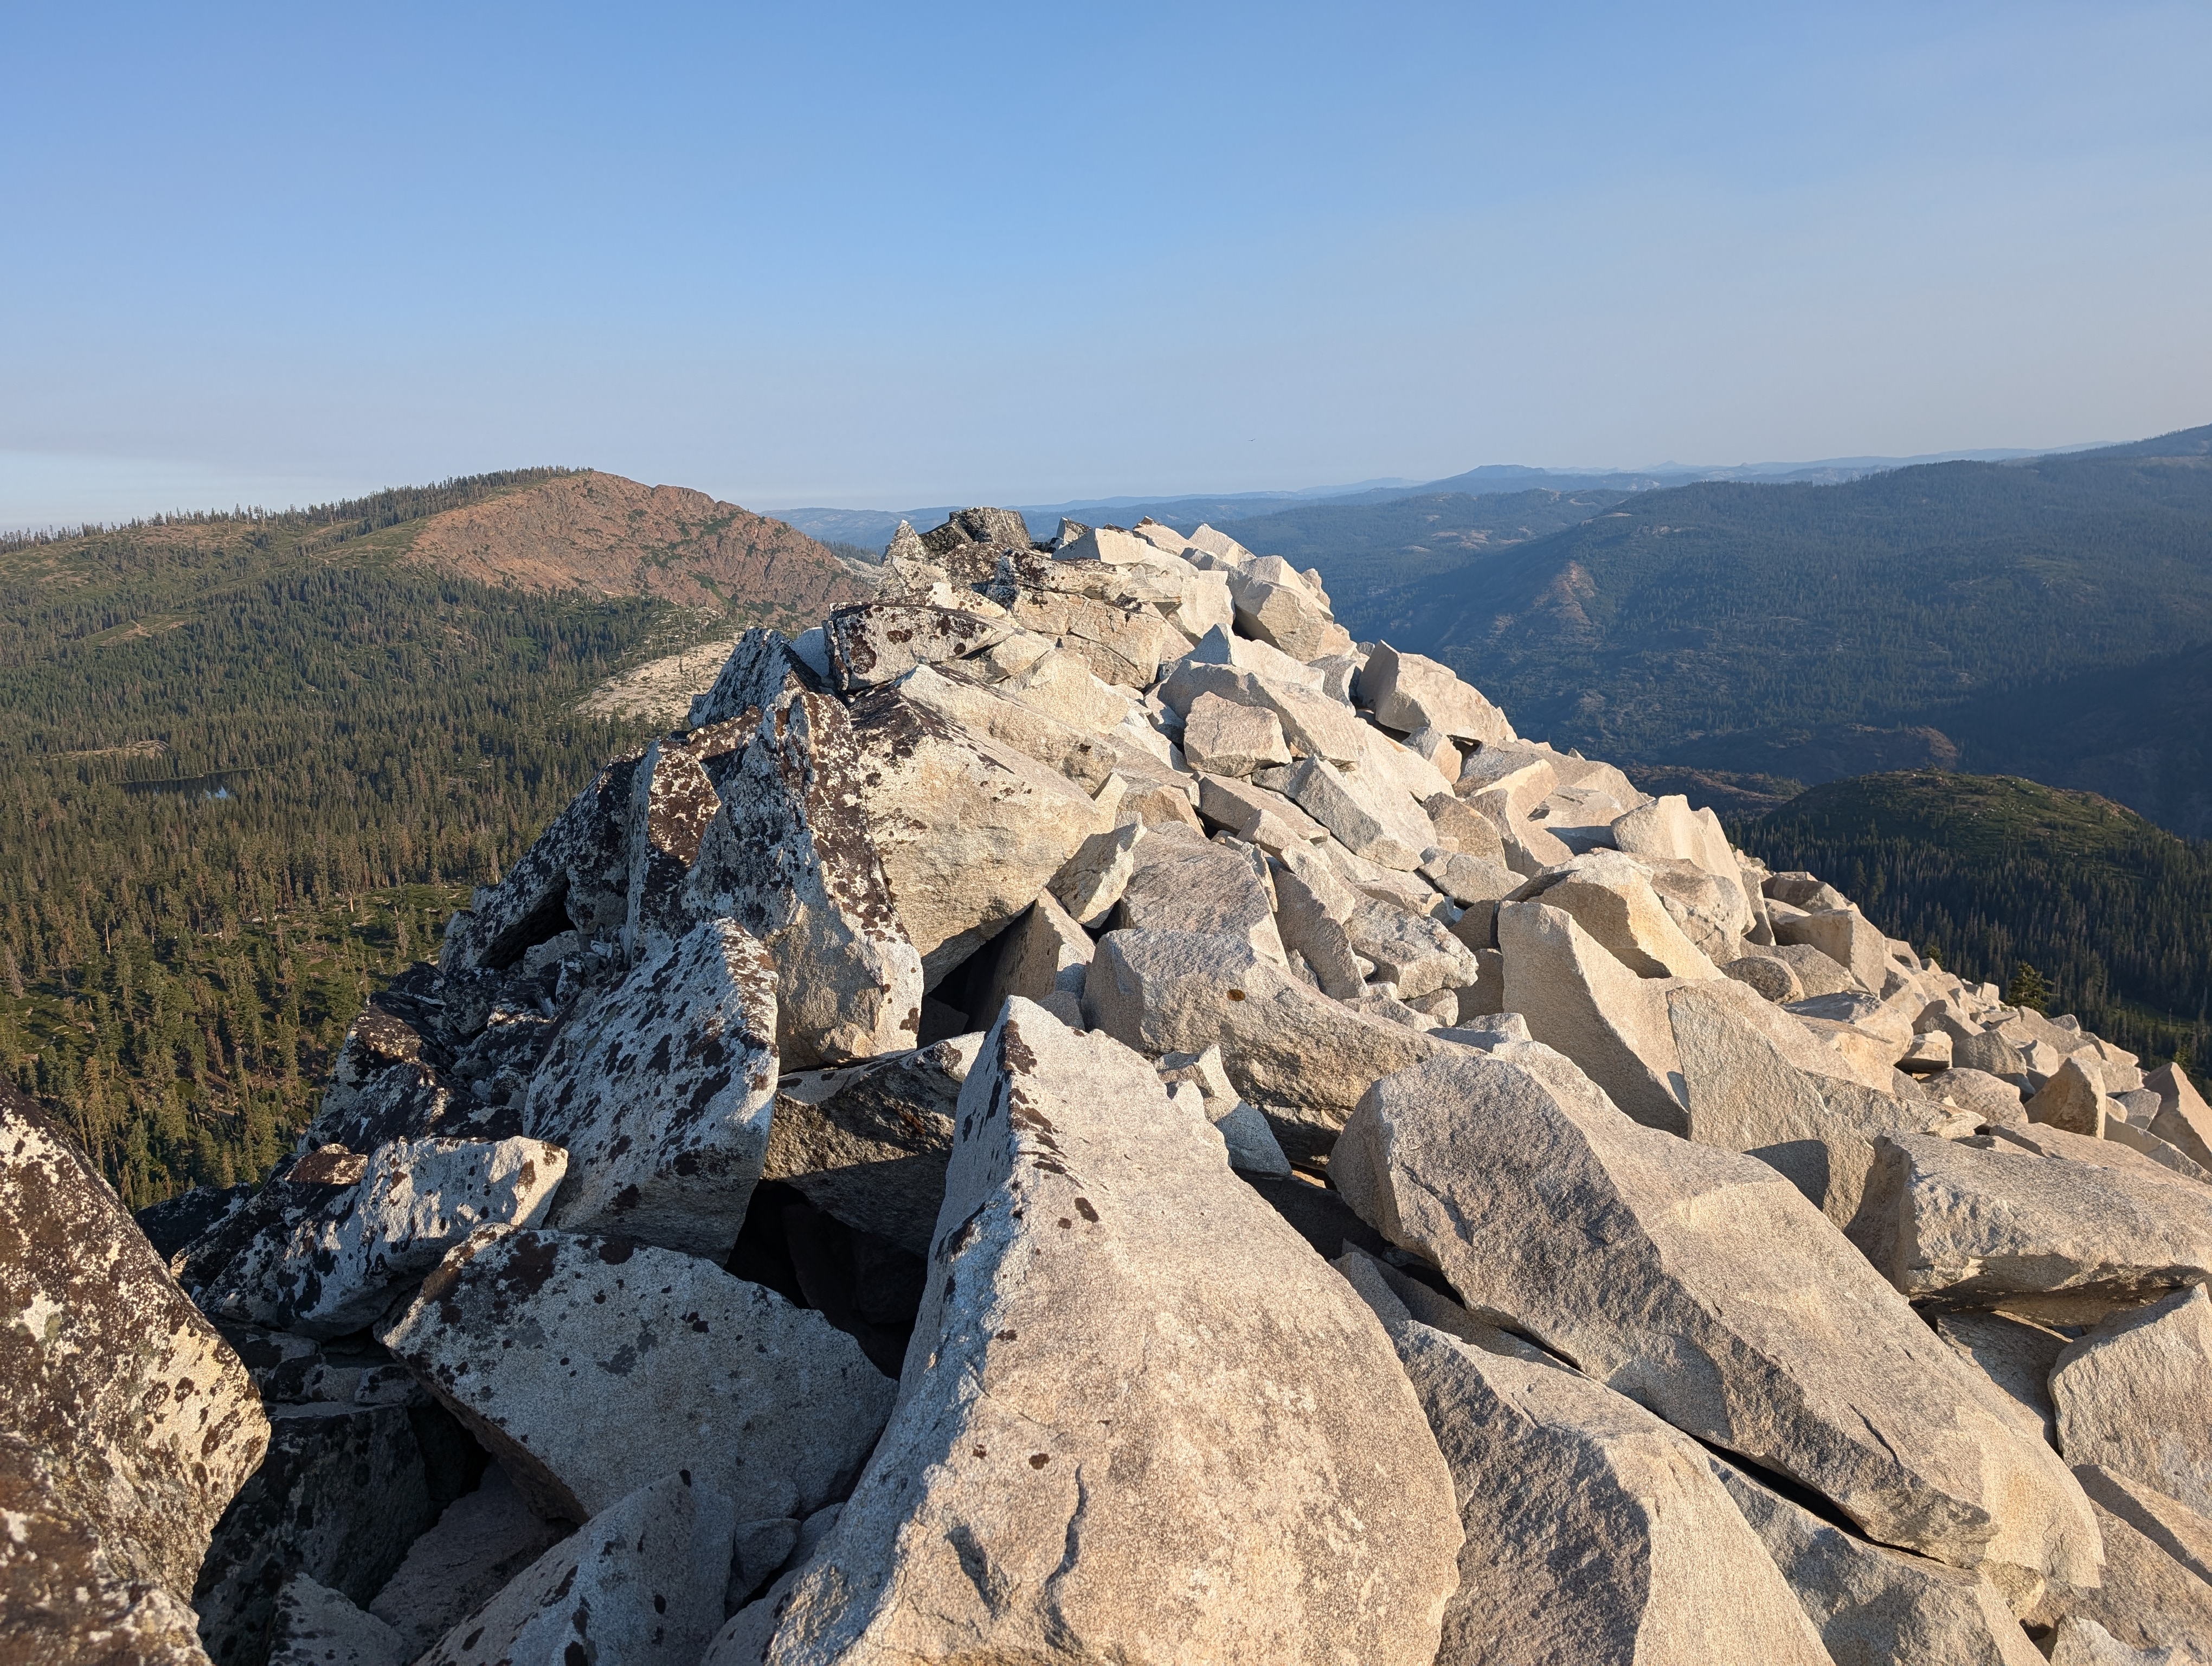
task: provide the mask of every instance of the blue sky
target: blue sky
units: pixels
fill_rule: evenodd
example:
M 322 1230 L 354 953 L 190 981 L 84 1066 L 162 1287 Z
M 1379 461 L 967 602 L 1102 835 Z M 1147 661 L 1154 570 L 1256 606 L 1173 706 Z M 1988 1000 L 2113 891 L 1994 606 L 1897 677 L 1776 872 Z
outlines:
M 1297 487 L 1382 476 L 1432 477 L 1486 462 L 1629 466 L 2078 443 L 2212 422 L 2212 7 L 2187 5 L 1544 6 L 74 6 L 0 3 L 9 115 L 0 155 L 0 526 L 255 498 L 271 502 L 542 460 L 593 465 L 765 506 L 903 504 Z

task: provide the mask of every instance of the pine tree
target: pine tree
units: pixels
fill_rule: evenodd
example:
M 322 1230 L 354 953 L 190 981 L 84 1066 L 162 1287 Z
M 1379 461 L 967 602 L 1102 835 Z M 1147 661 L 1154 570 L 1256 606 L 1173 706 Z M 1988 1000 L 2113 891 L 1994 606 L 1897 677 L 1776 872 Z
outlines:
M 2022 960 L 2016 965 L 2004 992 L 2004 1001 L 2009 1006 L 2043 1011 L 2051 999 L 2051 992 L 2045 978 L 2031 964 Z

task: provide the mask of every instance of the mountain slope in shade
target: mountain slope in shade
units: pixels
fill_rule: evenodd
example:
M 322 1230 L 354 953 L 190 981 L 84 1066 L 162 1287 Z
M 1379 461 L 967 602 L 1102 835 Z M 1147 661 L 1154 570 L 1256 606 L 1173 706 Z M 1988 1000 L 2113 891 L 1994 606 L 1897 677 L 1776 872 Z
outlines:
M 787 525 L 683 487 L 645 485 L 619 476 L 592 471 L 562 476 L 437 514 L 421 523 L 404 559 L 482 583 L 545 592 L 580 588 L 611 596 L 641 596 L 801 625 L 870 593 L 825 546 Z
M 1819 780 L 1923 763 L 2018 771 L 2118 793 L 2190 833 L 2202 830 L 2173 726 L 2202 675 L 2192 655 L 2212 643 L 2212 468 L 2201 429 L 2133 447 L 2005 465 L 1951 462 L 1831 486 L 1711 483 L 1633 495 L 1577 526 L 1482 557 L 1374 602 L 1366 611 L 1378 635 L 1446 660 L 1509 707 L 1527 732 L 1625 762 Z

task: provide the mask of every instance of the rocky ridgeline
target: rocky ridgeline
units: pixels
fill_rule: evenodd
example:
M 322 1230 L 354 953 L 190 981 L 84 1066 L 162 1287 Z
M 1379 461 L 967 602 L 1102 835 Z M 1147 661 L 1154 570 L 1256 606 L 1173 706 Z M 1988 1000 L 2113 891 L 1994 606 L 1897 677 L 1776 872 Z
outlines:
M 892 545 L 881 596 L 797 638 L 749 634 L 680 731 L 611 763 L 417 967 L 360 1016 L 299 1150 L 264 1187 L 189 1196 L 132 1223 L 32 1106 L 8 1098 L 0 1183 L 6 1657 L 30 1661 L 282 1663 L 2120 1663 L 2212 1659 L 2212 1116 L 2187 1079 L 1924 963 L 1812 874 L 1765 873 L 1680 798 L 1647 799 L 1618 769 L 1531 742 L 1443 666 L 1348 639 L 1317 580 L 1212 532 L 1068 526 L 1044 550 L 1011 513 L 979 508 Z

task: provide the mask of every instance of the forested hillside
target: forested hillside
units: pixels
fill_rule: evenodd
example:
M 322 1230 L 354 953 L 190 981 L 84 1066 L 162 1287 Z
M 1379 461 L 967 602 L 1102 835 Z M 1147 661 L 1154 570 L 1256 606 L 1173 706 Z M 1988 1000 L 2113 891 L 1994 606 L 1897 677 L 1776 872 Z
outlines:
M 481 548 L 511 548 L 499 511 L 614 477 L 538 471 L 464 480 L 289 515 L 185 517 L 63 539 L 16 539 L 0 548 L 0 1060 L 15 1079 L 58 1108 L 133 1205 L 199 1181 L 223 1183 L 266 1170 L 308 1109 L 312 1081 L 369 988 L 432 947 L 445 917 L 474 884 L 494 879 L 610 752 L 632 742 L 640 725 L 576 714 L 579 698 L 616 670 L 700 637 L 788 616 L 805 597 L 743 592 L 744 565 L 710 538 L 697 570 L 733 599 L 719 606 L 457 575 L 421 551 L 460 520 Z M 843 569 L 811 541 L 766 522 L 764 538 L 826 595 L 845 599 Z M 695 581 L 662 541 L 624 551 L 681 585 Z
M 1474 559 L 1364 605 L 1362 628 L 1451 663 L 1506 705 L 1524 731 L 1622 761 L 1817 779 L 1955 757 L 1966 769 L 2032 770 L 2050 780 L 2125 791 L 2136 808 L 2185 832 L 2206 830 L 2204 725 L 2179 720 L 2212 634 L 2212 460 L 2198 429 L 2158 442 L 2013 465 L 1953 463 L 1898 471 L 1838 485 L 1703 484 L 1630 496 L 1579 525 Z M 1345 593 L 1328 556 L 1316 557 L 1334 594 Z
M 1618 504 L 1625 491 L 1531 489 L 1478 496 L 1458 493 L 1399 496 L 1369 503 L 1306 505 L 1226 523 L 1226 530 L 1249 548 L 1321 569 L 1341 622 L 1363 641 L 1383 634 L 1405 605 L 1397 599 L 1423 593 L 1440 577 L 1474 561 L 1579 523 Z M 1162 518 L 1184 532 L 1194 530 L 1197 521 Z
M 1915 770 L 1838 781 L 1815 787 L 1756 820 L 1731 826 L 1735 841 L 1778 870 L 1805 868 L 1832 882 L 1889 934 L 1907 939 L 1965 977 L 2004 985 L 2024 962 L 2051 986 L 2051 1012 L 2075 1011 L 2087 1026 L 2136 1052 L 2161 1058 L 2212 1056 L 2212 845 L 2181 840 L 2107 800 L 2017 779 Z

